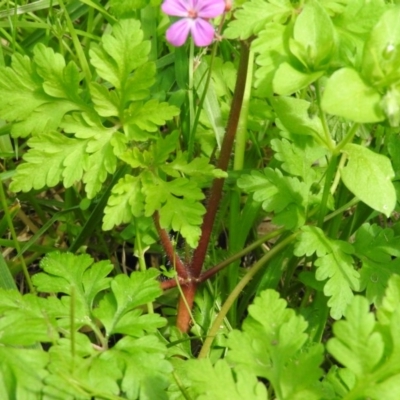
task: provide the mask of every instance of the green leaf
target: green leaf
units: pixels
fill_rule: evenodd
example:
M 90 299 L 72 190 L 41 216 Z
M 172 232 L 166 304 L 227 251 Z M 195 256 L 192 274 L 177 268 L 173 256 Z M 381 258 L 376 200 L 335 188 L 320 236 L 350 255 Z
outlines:
M 334 19 L 334 23 L 337 28 L 338 33 L 348 37 L 352 36 L 355 38 L 360 38 L 364 41 L 366 34 L 370 34 L 383 12 L 386 10 L 387 6 L 385 2 L 381 0 L 353 0 L 351 1 L 346 1 L 346 7 L 340 15 L 336 15 Z
M 394 7 L 386 11 L 381 17 L 379 21 L 371 31 L 364 49 L 361 68 L 362 75 L 375 87 L 379 89 L 384 89 L 393 84 L 398 84 L 400 77 L 398 66 L 400 62 L 400 7 Z
M 31 294 L 22 296 L 19 292 L 12 290 L 7 291 L 2 289 L 0 291 L 1 295 L 0 312 L 0 344 L 8 346 L 32 346 L 37 344 L 37 342 L 52 342 L 58 339 L 58 335 L 56 325 L 53 317 L 46 309 L 46 301 Z
M 97 294 L 109 288 L 110 284 L 110 278 L 107 277 L 110 272 L 114 269 L 114 267 L 109 260 L 103 260 L 95 263 L 87 270 L 85 272 L 82 279 L 82 283 L 86 298 L 90 306 L 92 307 L 94 303 L 95 298 Z
M 400 124 L 400 87 L 392 87 L 388 89 L 386 93 L 383 97 L 381 102 L 381 106 L 387 117 L 389 121 L 390 126 L 394 127 L 398 127 Z
M 33 73 L 33 67 L 30 59 L 17 53 L 12 56 L 11 67 L 0 67 L 0 108 L 1 118 L 12 121 L 27 118 L 35 109 L 49 101 L 49 97 L 41 89 L 41 85 L 42 81 L 38 75 Z
M 257 88 L 257 92 L 263 95 L 272 97 L 274 91 L 272 84 L 277 67 L 286 63 L 288 56 L 286 52 L 285 33 L 287 27 L 278 23 L 268 23 L 258 36 L 252 42 L 252 48 L 256 54 L 259 53 L 256 57 L 256 62 L 259 66 L 255 72 L 255 87 Z M 287 88 L 283 88 L 283 92 L 286 92 Z M 280 81 L 284 86 L 285 82 Z
M 333 240 L 325 236 L 324 232 L 319 228 L 311 226 L 304 226 L 295 246 L 294 254 L 299 257 L 306 256 L 308 257 L 315 253 L 318 258 L 314 264 L 317 268 L 316 275 L 316 279 L 320 281 L 327 281 L 324 286 L 324 294 L 330 298 L 327 305 L 331 307 L 330 313 L 333 319 L 340 319 L 348 305 L 354 297 L 353 291 L 359 291 L 359 273 L 353 268 L 353 259 L 351 255 L 354 251 L 352 246 L 346 242 L 338 240 Z
M 266 168 L 263 175 L 255 170 L 249 175 L 242 175 L 238 180 L 238 186 L 242 189 L 249 193 L 253 193 L 253 199 L 258 202 L 261 202 L 264 210 L 268 212 L 274 211 L 275 215 L 273 222 L 280 225 L 282 224 L 289 229 L 301 226 L 305 220 L 305 207 L 308 202 L 309 192 L 308 185 L 296 178 L 283 176 L 279 170 L 273 170 L 270 168 Z
M 165 189 L 170 193 L 175 196 L 180 197 L 184 197 L 189 200 L 193 201 L 200 200 L 204 199 L 204 195 L 200 189 L 199 189 L 194 181 L 184 178 L 179 178 L 165 183 Z
M 359 296 L 355 296 L 345 313 L 346 320 L 336 322 L 333 327 L 334 338 L 330 339 L 327 344 L 328 351 L 344 366 L 350 369 L 359 378 L 364 377 L 375 369 L 382 359 L 384 354 L 384 343 L 379 332 L 375 331 L 376 322 L 374 316 L 369 310 L 369 302 L 363 297 Z
M 0 396 L 4 399 L 20 399 L 33 400 L 41 398 L 43 387 L 43 382 L 48 374 L 45 368 L 48 362 L 49 357 L 46 352 L 38 350 L 22 348 L 15 348 L 0 346 L 0 359 L 2 360 L 0 364 Z
M 71 294 L 71 287 L 74 286 L 84 292 L 83 277 L 86 271 L 92 265 L 94 260 L 87 254 L 77 256 L 70 253 L 62 253 L 55 252 L 51 253 L 41 261 L 41 268 L 45 271 L 34 275 L 33 279 L 35 285 L 39 291 L 50 293 L 60 293 Z M 112 268 L 112 264 L 103 264 L 102 266 L 104 276 L 108 275 Z M 111 280 L 108 277 L 106 281 Z
M 126 20 L 121 27 L 119 24 L 114 27 L 115 38 L 111 35 L 105 35 L 103 38 L 103 48 L 96 48 L 90 53 L 92 57 L 92 64 L 98 67 L 98 72 L 101 76 L 109 78 L 116 88 L 116 90 L 110 90 L 106 86 L 95 83 L 91 83 L 91 92 L 95 105 L 95 109 L 103 116 L 118 116 L 123 119 L 123 110 L 128 102 L 142 100 L 149 96 L 150 93 L 149 88 L 154 84 L 156 71 L 155 64 L 151 62 L 147 62 L 148 42 L 141 42 L 142 32 L 139 28 L 138 22 L 134 20 Z M 131 52 L 131 56 L 121 61 L 119 56 L 111 51 L 107 41 L 115 41 L 121 47 L 128 46 L 127 51 Z M 133 43 L 127 43 L 125 39 L 129 40 L 131 34 L 130 30 L 131 28 L 138 33 Z
M 130 90 L 129 76 L 132 71 L 142 65 L 147 61 L 148 54 L 150 50 L 150 43 L 147 41 L 143 42 L 143 33 L 140 27 L 140 21 L 132 19 L 124 19 L 113 26 L 112 33 L 106 33 L 102 38 L 102 48 L 98 47 L 92 47 L 89 52 L 91 63 L 95 68 L 100 77 L 111 83 L 117 89 L 122 93 Z
M 153 158 L 152 165 L 158 165 L 162 168 L 166 163 L 166 162 L 170 157 L 172 152 L 173 154 L 179 145 L 180 136 L 178 131 L 174 131 L 167 135 L 163 139 L 163 137 L 158 138 L 155 142 L 151 147 L 152 156 Z
M 321 399 L 321 393 L 317 382 L 323 373 L 319 366 L 323 358 L 323 349 L 321 345 L 307 345 L 307 336 L 305 332 L 307 325 L 303 317 L 296 315 L 294 311 L 287 308 L 287 302 L 279 298 L 278 293 L 272 290 L 265 290 L 248 309 L 249 315 L 243 323 L 242 332 L 235 330 L 229 334 L 227 345 L 231 349 L 228 353 L 228 360 L 234 365 L 237 370 L 244 371 L 269 380 L 275 392 L 275 397 L 281 399 Z
M 130 334 L 136 336 L 141 336 L 144 330 L 152 332 L 157 328 L 165 325 L 165 320 L 157 315 L 142 315 L 142 310 L 136 308 L 147 303 L 152 302 L 162 293 L 159 283 L 156 279 L 159 273 L 155 269 L 150 269 L 144 272 L 133 272 L 130 277 L 121 274 L 116 276 L 111 283 L 111 287 L 112 293 L 107 294 L 100 302 L 99 307 L 94 310 L 94 315 L 101 321 L 105 328 L 108 337 L 115 333 L 121 333 Z
M 144 99 L 150 95 L 150 89 L 156 81 L 155 77 L 156 73 L 156 67 L 155 63 L 151 62 L 146 62 L 146 63 L 137 67 L 132 75 L 129 76 L 126 83 L 124 94 L 124 101 L 138 101 Z
M 149 333 L 155 333 L 160 328 L 164 327 L 167 321 L 158 314 L 148 314 L 142 315 L 142 310 L 133 310 L 125 314 L 120 318 L 112 329 L 111 333 L 117 333 L 130 336 L 137 337 L 143 336 L 144 332 Z
M 309 114 L 309 110 L 311 103 L 305 100 L 292 97 L 279 96 L 273 98 L 272 103 L 275 111 L 282 125 L 290 132 L 296 134 L 307 135 L 317 137 L 323 137 L 323 131 L 322 124 L 318 116 Z
M 354 244 L 355 254 L 362 262 L 362 268 L 360 269 L 361 283 L 360 290 L 366 290 L 366 297 L 372 303 L 381 304 L 389 279 L 392 275 L 400 273 L 398 258 L 392 260 L 392 257 L 400 257 L 400 237 L 394 237 L 394 231 L 388 228 L 384 229 L 375 224 L 364 224 L 356 232 Z
M 100 191 L 104 182 L 109 174 L 113 174 L 116 170 L 117 166 L 117 159 L 115 155 L 113 139 L 116 140 L 116 136 L 112 136 L 112 132 L 108 131 L 107 134 L 99 133 L 90 141 L 88 143 L 86 150 L 89 154 L 87 167 L 83 177 L 83 182 L 86 184 L 85 189 L 88 199 L 94 198 Z
M 84 172 L 83 177 L 83 181 L 86 185 L 85 190 L 89 199 L 93 198 L 101 189 L 103 184 L 106 179 L 108 174 L 113 174 L 117 166 L 117 159 L 116 155 L 120 150 L 120 148 L 125 146 L 126 138 L 121 134 L 116 132 L 116 128 L 105 128 L 97 117 L 92 115 L 80 114 L 76 113 L 63 119 L 62 129 L 67 133 L 75 134 L 76 138 L 81 139 L 86 139 L 87 145 L 85 149 L 86 153 L 83 166 Z M 77 158 L 73 160 L 72 156 L 63 164 L 72 169 L 81 161 Z M 64 175 L 68 172 L 64 170 Z
M 142 182 L 142 191 L 145 195 L 145 216 L 152 216 L 157 209 L 160 214 L 160 223 L 163 228 L 179 231 L 191 247 L 195 247 L 199 238 L 200 232 L 200 226 L 202 222 L 202 217 L 205 212 L 205 207 L 198 201 L 204 199 L 204 194 L 194 181 L 189 180 L 185 178 L 178 178 L 172 181 L 166 182 L 147 171 L 141 174 Z
M 160 103 L 158 100 L 153 99 L 143 104 L 140 102 L 133 102 L 129 108 L 125 116 L 125 120 L 127 124 L 135 125 L 141 129 L 150 132 L 154 132 L 158 130 L 160 125 L 164 125 L 166 121 L 170 120 L 175 116 L 179 114 L 179 108 L 172 106 L 165 102 Z
M 289 40 L 289 47 L 291 51 L 306 68 L 312 70 L 317 70 L 327 66 L 332 56 L 335 46 L 335 38 L 333 25 L 331 19 L 319 2 L 315 1 L 310 1 L 305 4 L 300 14 L 297 18 L 293 30 L 293 40 Z
M 186 152 L 178 154 L 176 158 L 171 163 L 161 166 L 164 172 L 171 176 L 178 177 L 182 175 L 193 176 L 197 178 L 202 177 L 227 178 L 227 173 L 219 169 L 217 169 L 209 163 L 209 159 L 205 157 L 198 156 L 188 163 L 187 158 L 188 154 Z
M 80 99 L 79 92 L 80 78 L 79 71 L 75 63 L 71 62 L 66 66 L 64 58 L 61 54 L 53 52 L 53 49 L 44 46 L 43 44 L 39 43 L 34 49 L 34 62 L 36 66 L 36 70 L 43 80 L 43 90 L 49 95 L 56 98 L 63 98 L 68 99 L 78 104 L 81 103 L 82 107 L 84 107 L 84 102 Z
M 345 368 L 340 368 L 335 365 L 333 365 L 328 372 L 324 380 L 326 382 L 331 385 L 332 388 L 337 396 L 332 398 L 339 399 L 345 398 L 349 391 L 349 390 L 353 388 L 355 384 L 355 375 L 349 369 Z
M 46 378 L 44 391 L 48 397 L 45 398 L 57 399 L 61 398 L 70 400 L 71 399 L 88 400 L 95 395 L 99 398 L 112 398 L 120 393 L 118 382 L 122 376 L 122 372 L 116 362 L 101 359 L 97 354 L 91 357 L 87 354 L 78 355 L 72 356 L 70 346 L 54 346 L 49 350 L 50 360 L 48 368 L 50 373 Z
M 50 52 L 42 54 L 43 59 L 36 57 L 32 66 L 30 59 L 17 54 L 13 55 L 11 67 L 0 67 L 0 118 L 14 122 L 11 133 L 15 136 L 24 136 L 49 133 L 58 127 L 64 115 L 73 110 L 78 110 L 82 108 L 82 102 L 77 96 L 77 87 L 70 86 L 67 90 L 64 86 L 73 85 L 77 86 L 76 71 L 72 63 L 60 72 L 61 76 L 51 76 L 47 87 L 35 70 L 35 62 L 39 61 L 44 64 L 53 62 L 57 59 L 59 65 L 61 56 Z M 49 92 L 70 98 L 75 100 L 54 98 L 44 92 L 43 87 L 47 88 Z M 38 51 L 43 50 L 43 46 L 39 44 Z
M 172 370 L 172 367 L 169 361 L 165 360 L 165 356 L 167 352 L 165 345 L 155 336 L 149 335 L 142 338 L 136 339 L 126 337 L 122 339 L 109 351 L 102 354 L 101 358 L 108 361 L 113 361 L 123 366 L 123 375 L 121 383 L 121 387 L 127 398 L 132 399 L 150 400 L 155 399 L 163 400 L 168 398 L 166 393 L 166 389 L 169 383 L 169 376 Z
M 90 82 L 90 92 L 95 109 L 100 116 L 104 117 L 119 116 L 120 110 L 119 112 L 120 101 L 116 91 L 111 91 L 104 86 L 99 84 L 95 82 Z
M 355 144 L 347 144 L 344 148 L 343 152 L 347 155 L 349 160 L 347 164 L 341 171 L 341 175 L 343 182 L 352 193 L 362 201 L 372 208 L 385 214 L 388 218 L 396 206 L 396 194 L 394 186 L 391 180 L 395 175 L 390 160 L 384 155 L 378 154 L 363 146 Z
M 182 234 L 191 248 L 196 248 L 201 232 L 200 226 L 202 222 L 202 217 L 205 212 L 205 208 L 201 203 L 192 201 L 189 199 L 180 199 L 173 196 L 169 196 L 166 202 L 160 210 L 160 226 L 166 229 L 171 229 Z
M 378 398 L 382 395 L 386 398 L 392 400 L 396 400 L 400 393 L 399 379 L 400 377 L 400 369 L 397 361 L 400 355 L 400 342 L 398 334 L 400 327 L 400 309 L 399 305 L 400 279 L 398 275 L 393 275 L 389 280 L 387 290 L 383 300 L 377 311 L 378 319 L 377 326 L 374 333 L 381 336 L 381 340 L 384 344 L 382 351 L 383 355 L 377 367 L 373 368 L 373 375 L 368 373 L 367 377 L 372 375 L 374 379 L 365 379 L 359 378 L 357 387 L 354 389 L 360 393 L 364 392 L 367 396 L 372 396 L 372 398 Z M 365 348 L 366 353 L 369 353 L 370 348 Z
M 383 325 L 389 325 L 393 314 L 399 307 L 400 301 L 400 275 L 392 275 L 389 280 L 387 286 L 386 290 L 385 295 L 382 302 L 378 307 L 377 313 L 378 319 Z
M 28 142 L 30 149 L 23 156 L 24 162 L 17 167 L 17 171 L 9 188 L 15 192 L 22 191 L 26 192 L 32 189 L 41 189 L 45 187 L 53 187 L 61 181 L 63 181 L 65 187 L 69 187 L 82 178 L 83 173 L 87 160 L 86 149 L 87 141 L 69 138 L 58 133 L 43 133 L 31 138 Z
M 313 82 L 319 79 L 324 73 L 324 71 L 308 72 L 302 72 L 297 69 L 287 62 L 282 62 L 279 66 L 274 75 L 273 80 L 273 88 L 275 93 L 282 95 L 289 95 L 300 90 L 305 88 Z M 298 99 L 292 98 L 290 99 L 301 101 L 306 101 Z
M 232 400 L 252 399 L 257 400 L 267 400 L 268 396 L 265 386 L 260 382 L 258 382 L 255 375 L 245 370 L 232 370 L 225 360 L 220 360 L 213 366 L 209 359 L 189 360 L 182 367 L 189 387 L 184 389 L 189 390 L 191 397 L 200 400 L 212 399 L 215 400 L 224 400 L 228 398 Z
M 141 182 L 139 177 L 127 175 L 123 179 L 122 177 L 113 188 L 104 211 L 103 226 L 103 230 L 109 230 L 118 225 L 131 222 L 134 217 L 140 217 L 144 209 L 144 201 L 145 199 L 141 191 Z
M 159 274 L 155 269 L 149 269 L 143 272 L 133 272 L 129 278 L 125 275 L 118 275 L 112 282 L 111 287 L 116 299 L 118 307 L 118 313 L 122 313 L 129 309 L 131 309 L 155 300 L 158 296 L 162 293 L 158 282 L 156 278 Z
M 346 118 L 355 122 L 362 123 L 370 123 L 384 121 L 384 116 L 380 106 L 381 96 L 379 92 L 366 84 L 355 69 L 348 68 L 343 68 L 336 71 L 328 80 L 322 98 L 322 108 L 327 112 L 334 115 Z
M 346 9 L 348 5 L 349 1 L 350 0 L 321 0 L 321 4 L 328 13 L 329 15 L 333 16 L 337 16 L 343 13 Z
M 290 17 L 293 11 L 293 7 L 290 0 L 271 1 L 269 2 L 262 0 L 252 0 L 244 3 L 243 8 L 236 11 L 235 18 L 229 24 L 227 28 L 224 32 L 224 37 L 231 39 L 237 39 L 235 38 L 245 39 L 249 38 L 252 34 L 257 34 L 264 28 L 267 23 L 271 21 L 283 23 Z
M 284 138 L 280 140 L 276 139 L 271 139 L 271 146 L 275 153 L 275 158 L 282 162 L 282 169 L 292 175 L 301 177 L 305 182 L 314 183 L 317 179 L 317 172 L 312 166 L 313 164 L 324 156 L 326 152 L 322 147 L 317 145 L 314 140 L 305 136 L 293 135 L 293 141 L 290 141 Z
M 102 261 L 95 263 L 93 259 L 87 255 L 82 255 L 76 256 L 70 253 L 57 253 L 55 252 L 50 254 L 41 261 L 41 268 L 45 271 L 35 275 L 32 279 L 34 284 L 39 291 L 50 293 L 64 293 L 73 297 L 71 301 L 73 301 L 76 307 L 76 312 L 81 324 L 85 323 L 85 316 L 90 316 L 94 301 L 97 294 L 105 289 L 109 288 L 111 278 L 106 277 L 112 271 L 113 267 L 108 261 Z

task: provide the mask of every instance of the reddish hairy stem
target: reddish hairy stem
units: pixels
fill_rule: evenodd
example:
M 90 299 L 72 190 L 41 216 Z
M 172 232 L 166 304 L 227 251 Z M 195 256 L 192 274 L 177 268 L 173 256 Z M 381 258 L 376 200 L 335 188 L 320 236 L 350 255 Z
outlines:
M 203 221 L 199 243 L 194 252 L 192 260 L 189 266 L 188 274 L 192 281 L 182 287 L 182 294 L 184 298 L 180 298 L 178 307 L 177 326 L 182 332 L 188 332 L 191 320 L 190 311 L 193 305 L 198 283 L 198 279 L 201 273 L 204 261 L 209 243 L 214 222 L 221 198 L 224 183 L 224 179 L 214 179 L 211 190 L 211 194 L 207 204 L 207 210 Z M 245 42 L 241 42 L 241 50 L 240 59 L 234 95 L 228 120 L 226 131 L 222 145 L 217 167 L 225 171 L 227 171 L 239 120 L 244 95 L 248 64 L 250 43 Z
M 217 167 L 225 171 L 227 171 L 240 116 L 245 88 L 249 55 L 249 48 L 250 44 L 246 42 L 241 42 L 241 49 L 240 60 L 234 94 L 226 130 L 218 162 Z M 200 275 L 210 239 L 215 218 L 222 195 L 222 191 L 224 183 L 224 178 L 214 179 L 209 200 L 207 204 L 207 210 L 203 222 L 201 230 L 201 235 L 198 247 L 195 249 L 190 267 L 190 272 L 192 276 L 196 278 Z
M 153 214 L 153 218 L 155 225 L 157 231 L 166 254 L 170 262 L 175 268 L 177 272 L 179 278 L 183 279 L 187 279 L 189 277 L 188 270 L 182 261 L 176 253 L 169 236 L 165 229 L 161 228 L 159 218 L 159 214 L 157 211 Z
M 166 290 L 171 289 L 177 286 L 178 286 L 178 282 L 181 286 L 187 283 L 187 281 L 179 277 L 175 277 L 177 278 L 173 278 L 160 282 L 160 286 L 162 290 Z
M 184 297 L 180 296 L 178 305 L 177 316 L 177 325 L 178 329 L 182 332 L 188 332 L 191 322 L 191 311 L 193 307 L 194 299 L 197 288 L 197 283 L 192 281 L 182 286 L 181 285 L 182 293 Z
M 179 279 L 170 279 L 161 283 L 161 288 L 164 290 L 172 288 L 177 286 L 178 282 L 182 286 L 192 281 L 198 284 L 203 282 L 209 279 L 217 273 L 223 269 L 227 267 L 233 262 L 241 258 L 264 243 L 280 235 L 284 232 L 284 228 L 280 228 L 265 235 L 246 247 L 244 249 L 202 273 L 198 278 L 193 278 L 188 280 L 177 278 Z

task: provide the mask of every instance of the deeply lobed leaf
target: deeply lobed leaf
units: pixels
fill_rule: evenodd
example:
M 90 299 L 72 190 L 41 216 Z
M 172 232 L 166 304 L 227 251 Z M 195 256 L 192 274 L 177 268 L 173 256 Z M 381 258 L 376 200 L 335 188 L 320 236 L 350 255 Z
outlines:
M 322 360 L 322 345 L 308 345 L 305 331 L 307 327 L 305 320 L 286 307 L 286 303 L 283 299 L 279 299 L 278 293 L 272 290 L 267 290 L 254 300 L 254 304 L 249 307 L 249 315 L 243 323 L 242 332 L 235 330 L 229 334 L 227 345 L 230 349 L 228 359 L 236 368 L 269 380 L 273 386 L 277 399 L 297 398 L 320 399 L 321 393 L 317 383 L 322 373 L 318 366 Z
M 299 257 L 304 256 L 310 256 L 315 253 L 318 258 L 314 263 L 318 268 L 316 272 L 316 279 L 322 281 L 326 281 L 324 288 L 324 294 L 330 298 L 328 304 L 331 308 L 330 313 L 333 318 L 338 319 L 341 317 L 354 296 L 353 291 L 358 291 L 360 284 L 360 275 L 354 268 L 352 255 L 354 251 L 352 246 L 346 242 L 338 240 L 333 240 L 325 236 L 324 232 L 319 228 L 311 226 L 304 226 L 295 247 L 294 254 Z

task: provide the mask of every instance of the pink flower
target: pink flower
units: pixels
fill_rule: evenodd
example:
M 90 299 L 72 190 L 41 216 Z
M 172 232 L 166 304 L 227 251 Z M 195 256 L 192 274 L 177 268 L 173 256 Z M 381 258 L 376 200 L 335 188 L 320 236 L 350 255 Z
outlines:
M 165 0 L 162 5 L 163 12 L 172 16 L 183 17 L 171 25 L 166 32 L 166 38 L 173 46 L 180 46 L 184 44 L 190 32 L 193 37 L 194 42 L 196 46 L 207 46 L 212 43 L 214 36 L 214 28 L 207 20 L 216 17 L 224 13 L 225 7 L 225 0 Z

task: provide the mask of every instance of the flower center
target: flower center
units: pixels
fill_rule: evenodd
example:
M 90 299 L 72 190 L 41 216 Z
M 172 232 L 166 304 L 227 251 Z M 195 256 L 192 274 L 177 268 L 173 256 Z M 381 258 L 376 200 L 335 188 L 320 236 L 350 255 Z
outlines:
M 188 17 L 193 19 L 197 18 L 198 14 L 197 16 L 197 11 L 193 9 L 189 9 L 188 12 Z

